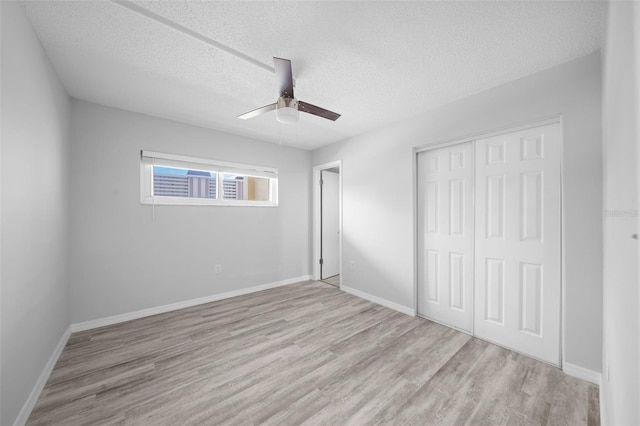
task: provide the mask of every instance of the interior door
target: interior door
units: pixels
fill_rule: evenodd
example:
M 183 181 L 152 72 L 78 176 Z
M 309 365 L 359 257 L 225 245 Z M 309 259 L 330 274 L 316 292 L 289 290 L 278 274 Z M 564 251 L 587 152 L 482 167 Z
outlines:
M 476 336 L 556 365 L 560 363 L 561 243 L 560 131 L 559 123 L 476 141 L 475 300 L 474 328 Z
M 425 151 L 418 154 L 418 281 L 418 314 L 423 316 L 468 332 L 472 332 L 473 280 L 473 222 L 474 218 L 473 191 L 474 167 L 473 146 L 471 142 Z
M 322 261 L 321 266 L 321 279 L 325 279 L 339 274 L 339 240 L 340 236 L 339 211 L 339 173 L 327 170 L 323 170 L 321 173 L 322 184 L 321 189 L 321 226 L 322 230 L 321 235 L 321 257 Z

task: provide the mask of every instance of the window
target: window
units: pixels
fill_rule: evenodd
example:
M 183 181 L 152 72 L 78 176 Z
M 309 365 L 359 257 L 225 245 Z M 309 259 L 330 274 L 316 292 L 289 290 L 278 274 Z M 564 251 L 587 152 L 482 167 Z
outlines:
M 278 173 L 277 169 L 240 164 L 147 151 L 141 151 L 141 202 L 145 204 L 221 205 L 256 206 L 277 206 L 277 193 Z

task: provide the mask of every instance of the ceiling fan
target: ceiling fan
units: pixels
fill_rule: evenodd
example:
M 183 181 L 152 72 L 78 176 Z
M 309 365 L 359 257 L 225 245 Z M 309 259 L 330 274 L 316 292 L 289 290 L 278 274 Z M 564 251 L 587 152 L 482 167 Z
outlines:
M 278 88 L 278 98 L 277 102 L 261 107 L 238 116 L 241 119 L 249 119 L 270 111 L 276 109 L 276 117 L 279 122 L 288 124 L 298 122 L 299 111 L 311 114 L 334 121 L 338 119 L 341 115 L 336 113 L 314 105 L 297 100 L 294 96 L 291 60 L 274 57 L 274 65 Z

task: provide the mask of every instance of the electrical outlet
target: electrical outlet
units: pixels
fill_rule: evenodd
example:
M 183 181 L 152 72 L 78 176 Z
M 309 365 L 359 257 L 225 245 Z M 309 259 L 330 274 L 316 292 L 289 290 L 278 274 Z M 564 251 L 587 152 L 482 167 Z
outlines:
M 220 264 L 215 264 L 214 267 L 214 272 L 217 274 L 222 272 L 222 265 Z

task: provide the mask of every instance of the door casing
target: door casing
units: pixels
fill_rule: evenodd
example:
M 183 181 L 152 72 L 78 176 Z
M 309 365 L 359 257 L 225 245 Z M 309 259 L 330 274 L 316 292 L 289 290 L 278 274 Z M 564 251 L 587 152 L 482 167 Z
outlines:
M 313 167 L 312 185 L 313 189 L 313 237 L 312 260 L 312 278 L 315 280 L 321 280 L 320 271 L 321 241 L 322 237 L 321 232 L 321 204 L 320 200 L 321 194 L 320 182 L 321 176 L 321 171 L 331 169 L 337 168 L 339 172 L 339 227 L 340 231 L 339 240 L 339 260 L 340 282 L 340 287 L 342 287 L 342 271 L 343 267 L 342 256 L 343 240 L 342 223 L 342 185 L 343 173 L 341 160 L 331 162 L 322 164 Z
M 335 168 L 328 170 L 321 170 L 321 177 L 322 181 L 321 190 L 321 254 L 322 262 L 320 266 L 321 274 L 321 279 L 326 279 L 334 276 L 339 275 L 340 256 L 339 243 L 340 234 L 339 217 L 339 173 L 335 172 Z

